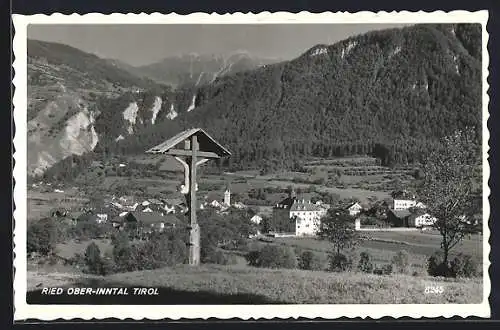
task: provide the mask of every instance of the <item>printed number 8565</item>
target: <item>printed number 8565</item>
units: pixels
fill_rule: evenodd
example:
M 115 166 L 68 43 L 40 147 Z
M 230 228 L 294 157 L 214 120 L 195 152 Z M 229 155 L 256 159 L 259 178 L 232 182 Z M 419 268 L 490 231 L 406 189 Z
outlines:
M 425 289 L 424 293 L 427 294 L 442 294 L 444 292 L 444 288 L 441 286 L 426 286 Z

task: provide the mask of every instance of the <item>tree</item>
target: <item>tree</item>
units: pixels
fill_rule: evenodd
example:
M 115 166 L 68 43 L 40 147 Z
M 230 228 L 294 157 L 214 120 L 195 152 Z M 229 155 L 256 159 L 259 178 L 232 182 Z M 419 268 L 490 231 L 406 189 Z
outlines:
M 418 192 L 420 199 L 427 207 L 428 212 L 438 219 L 434 225 L 441 235 L 441 247 L 443 254 L 443 264 L 447 267 L 450 252 L 464 237 L 473 231 L 473 215 L 478 212 L 477 194 L 474 190 L 474 170 L 479 158 L 479 145 L 474 130 L 467 129 L 463 131 L 457 131 L 452 135 L 444 138 L 442 150 L 432 152 L 423 165 L 423 178 Z
M 260 228 L 262 233 L 267 233 L 272 230 L 271 223 L 270 219 L 266 216 L 263 216 L 260 224 Z
M 55 220 L 51 218 L 45 218 L 33 223 L 28 226 L 27 235 L 27 249 L 28 253 L 37 252 L 43 255 L 47 255 L 53 252 L 55 248 L 58 241 L 58 234 L 57 225 Z
M 374 267 L 371 261 L 372 257 L 371 256 L 368 252 L 365 251 L 360 253 L 360 259 L 358 265 L 358 270 L 359 270 L 366 273 L 370 273 L 372 272 Z
M 100 250 L 98 246 L 93 241 L 92 243 L 88 245 L 85 251 L 85 263 L 87 266 L 90 273 L 95 274 L 101 274 L 102 272 L 102 263 Z
M 128 234 L 124 231 L 120 231 L 112 238 L 113 252 L 112 251 L 114 261 L 118 269 L 126 271 L 126 270 L 130 270 L 129 266 L 131 262 L 132 251 L 129 240 Z
M 341 209 L 329 209 L 327 214 L 321 220 L 318 232 L 318 236 L 323 239 L 327 239 L 333 244 L 335 253 L 340 254 L 345 249 L 352 247 L 357 243 L 358 237 L 357 233 L 355 230 L 354 218 L 348 214 L 347 210 Z

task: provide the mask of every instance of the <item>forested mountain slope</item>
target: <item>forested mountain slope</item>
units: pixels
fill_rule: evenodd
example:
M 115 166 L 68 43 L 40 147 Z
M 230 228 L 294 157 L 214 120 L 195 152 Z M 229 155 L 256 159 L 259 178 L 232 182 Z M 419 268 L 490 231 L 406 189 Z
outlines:
M 186 91 L 176 91 L 178 117 L 144 129 L 129 138 L 107 147 L 125 152 L 140 152 L 188 127 L 202 127 L 232 150 L 231 164 L 236 167 L 259 166 L 287 166 L 294 160 L 310 156 L 326 156 L 365 153 L 373 153 L 381 157 L 385 164 L 417 161 L 431 149 L 438 146 L 438 138 L 458 128 L 469 126 L 480 128 L 482 111 L 481 98 L 481 25 L 455 24 L 451 25 L 423 25 L 373 32 L 351 38 L 332 45 L 317 45 L 296 59 L 218 78 L 214 82 Z

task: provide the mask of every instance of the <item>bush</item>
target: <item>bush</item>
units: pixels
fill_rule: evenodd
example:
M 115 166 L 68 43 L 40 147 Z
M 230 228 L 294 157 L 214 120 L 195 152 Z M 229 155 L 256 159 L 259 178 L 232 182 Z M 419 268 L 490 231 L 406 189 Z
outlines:
M 320 254 L 310 251 L 304 251 L 300 256 L 298 266 L 300 269 L 307 270 L 323 270 L 324 268 L 325 261 Z
M 297 268 L 297 258 L 293 248 L 284 246 L 266 245 L 259 251 L 252 251 L 247 254 L 246 258 L 250 265 L 253 266 L 268 268 Z
M 235 264 L 236 260 L 234 255 L 227 254 L 220 250 L 218 250 L 211 254 L 209 258 L 208 258 L 203 261 L 207 263 L 212 263 L 222 265 L 228 265 Z
M 453 274 L 449 266 L 444 263 L 443 260 L 443 254 L 440 252 L 436 252 L 428 258 L 427 263 L 427 269 L 428 273 L 430 276 L 434 276 L 453 277 Z
M 188 251 L 185 242 L 167 233 L 163 233 L 153 237 L 145 243 L 134 248 L 135 264 L 135 268 L 139 270 L 144 269 L 152 269 L 179 264 L 187 261 Z
M 347 271 L 351 270 L 352 266 L 352 260 L 343 254 L 331 254 L 329 258 L 330 260 L 330 271 L 339 272 Z
M 267 245 L 262 248 L 260 252 L 260 257 L 259 259 L 260 267 L 271 268 L 297 268 L 297 258 L 293 248 L 284 246 Z
M 252 250 L 247 253 L 245 257 L 249 265 L 255 267 L 259 267 L 260 263 L 260 251 L 258 250 Z
M 478 266 L 476 262 L 471 258 L 473 257 L 461 253 L 454 257 L 450 263 L 450 269 L 454 277 L 464 277 L 468 278 L 477 276 L 478 272 L 477 271 Z
M 151 235 L 150 239 L 142 244 L 134 245 L 130 244 L 126 235 L 121 233 L 113 238 L 113 259 L 116 271 L 132 271 L 136 270 L 153 269 L 187 262 L 187 248 L 185 243 L 182 239 L 178 238 L 174 232 L 166 232 Z
M 401 273 L 407 273 L 409 270 L 409 265 L 410 267 L 409 260 L 409 255 L 407 251 L 403 250 L 400 250 L 392 259 L 392 265 L 395 269 L 396 272 Z
M 360 255 L 360 259 L 358 265 L 358 270 L 359 270 L 366 273 L 372 273 L 374 267 L 371 261 L 371 257 L 369 253 L 367 252 L 361 252 Z

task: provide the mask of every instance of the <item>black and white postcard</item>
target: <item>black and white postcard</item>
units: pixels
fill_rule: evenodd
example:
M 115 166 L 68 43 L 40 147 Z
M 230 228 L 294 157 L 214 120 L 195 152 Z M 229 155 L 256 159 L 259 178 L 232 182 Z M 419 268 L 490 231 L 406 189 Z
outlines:
M 240 318 L 341 318 L 490 316 L 489 236 L 488 96 L 487 11 L 411 12 L 208 14 L 159 14 L 13 15 L 14 29 L 15 210 L 14 215 L 15 319 L 121 319 Z

